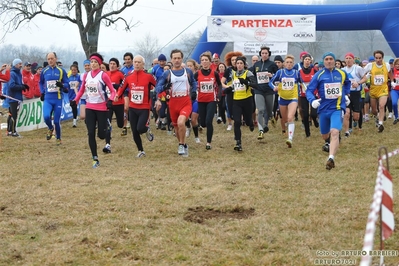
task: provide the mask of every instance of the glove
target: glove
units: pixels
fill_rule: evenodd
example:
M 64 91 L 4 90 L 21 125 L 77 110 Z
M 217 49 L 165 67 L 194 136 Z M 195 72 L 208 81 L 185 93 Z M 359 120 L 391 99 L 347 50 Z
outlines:
M 346 106 L 349 106 L 350 102 L 351 102 L 348 96 L 349 95 L 345 95 L 345 100 Z
M 191 92 L 191 100 L 194 101 L 197 99 L 197 93 L 195 92 Z
M 366 75 L 366 76 L 368 80 L 371 76 L 371 73 L 369 71 Z
M 0 95 L 0 99 L 3 100 L 7 99 L 6 98 L 4 95 Z
M 61 89 L 65 88 L 64 87 L 63 83 L 59 81 L 56 81 L 56 86 L 60 88 Z
M 24 86 L 23 92 L 24 91 L 29 90 L 29 86 L 27 84 L 23 84 Z
M 238 78 L 240 82 L 240 84 L 243 84 L 248 85 L 249 84 L 248 80 L 242 78 Z
M 40 97 L 40 100 L 43 101 L 44 101 L 44 98 L 45 94 L 43 92 Z
M 320 103 L 321 99 L 319 99 L 312 101 L 312 103 L 311 104 L 314 109 L 317 109 L 320 105 Z
M 233 87 L 230 86 L 230 87 L 224 89 L 225 94 L 229 94 L 233 92 Z
M 106 104 L 107 108 L 107 109 L 111 109 L 113 105 L 111 100 L 108 100 Z
M 76 101 L 75 100 L 71 100 L 70 103 L 70 107 L 76 107 L 77 105 Z
M 395 88 L 396 86 L 396 84 L 393 80 L 391 83 L 391 88 Z

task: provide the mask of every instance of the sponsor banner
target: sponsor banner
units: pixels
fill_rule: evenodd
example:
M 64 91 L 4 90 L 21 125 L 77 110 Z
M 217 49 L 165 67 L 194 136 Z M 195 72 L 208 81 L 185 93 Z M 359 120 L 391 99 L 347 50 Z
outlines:
M 17 121 L 17 131 L 20 132 L 35 130 L 42 128 L 47 128 L 46 124 L 44 123 L 43 114 L 43 103 L 38 97 L 33 99 L 25 100 L 20 104 Z M 68 94 L 64 93 L 62 110 L 61 117 L 61 121 L 68 120 L 73 118 L 72 109 L 70 106 L 69 101 Z
M 259 55 L 260 47 L 265 47 L 263 46 L 270 47 L 271 55 L 286 55 L 288 52 L 288 42 L 234 42 L 234 51 L 239 51 L 243 52 L 244 55 L 248 56 Z
M 316 38 L 316 15 L 292 15 L 276 16 L 208 16 L 207 23 L 207 38 L 208 42 L 243 42 L 247 41 L 266 42 L 315 42 Z

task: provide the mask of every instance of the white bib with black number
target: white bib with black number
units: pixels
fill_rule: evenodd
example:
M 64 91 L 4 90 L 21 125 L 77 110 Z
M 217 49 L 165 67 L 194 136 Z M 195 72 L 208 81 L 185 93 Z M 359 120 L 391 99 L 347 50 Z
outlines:
M 257 80 L 258 84 L 262 84 L 269 83 L 269 78 L 268 74 L 267 76 L 268 72 L 258 72 L 256 73 L 257 77 Z
M 328 83 L 324 84 L 324 89 L 325 99 L 336 99 L 342 96 L 341 85 L 340 83 Z
M 131 102 L 135 103 L 136 104 L 141 104 L 143 103 L 144 91 L 144 87 L 142 86 L 138 86 L 140 87 L 133 87 L 131 91 Z
M 282 83 L 281 81 L 282 89 L 283 90 L 293 90 L 294 88 L 295 83 L 295 79 L 293 78 L 282 78 Z

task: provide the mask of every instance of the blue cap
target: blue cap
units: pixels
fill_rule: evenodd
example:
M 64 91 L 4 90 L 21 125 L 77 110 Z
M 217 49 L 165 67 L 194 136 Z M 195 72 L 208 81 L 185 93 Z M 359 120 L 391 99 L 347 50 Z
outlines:
M 333 57 L 334 60 L 336 60 L 335 54 L 331 52 L 325 52 L 327 53 L 323 54 L 322 58 L 324 62 L 325 57 L 329 56 Z
M 389 65 L 390 64 L 394 63 L 394 59 L 390 59 L 389 61 Z
M 368 60 L 369 62 L 374 61 L 375 61 L 375 60 L 374 56 L 370 56 Z
M 90 60 L 89 59 L 85 59 L 87 60 L 84 60 L 83 65 L 90 64 Z

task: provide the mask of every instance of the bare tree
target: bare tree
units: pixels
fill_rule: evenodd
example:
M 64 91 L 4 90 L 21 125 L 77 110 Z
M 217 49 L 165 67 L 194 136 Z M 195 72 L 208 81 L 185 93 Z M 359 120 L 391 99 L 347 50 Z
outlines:
M 144 57 L 144 58 L 146 62 L 146 66 L 149 67 L 151 64 L 153 59 L 158 57 L 160 49 L 159 39 L 156 37 L 152 37 L 151 33 L 147 33 L 144 38 L 139 41 L 135 44 L 135 50 L 137 54 L 139 54 Z
M 58 0 L 54 1 L 36 0 L 2 0 L 0 3 L 0 17 L 3 23 L 4 31 L 3 39 L 7 33 L 12 32 L 19 28 L 22 24 L 27 24 L 36 17 L 40 15 L 48 16 L 75 24 L 79 31 L 82 47 L 87 57 L 92 53 L 97 51 L 101 23 L 107 27 L 116 26 L 119 21 L 124 25 L 126 32 L 136 25 L 121 16 L 123 11 L 133 6 L 138 0 L 100 0 L 96 1 L 92 0 Z M 55 9 L 51 10 L 50 5 L 55 5 Z

